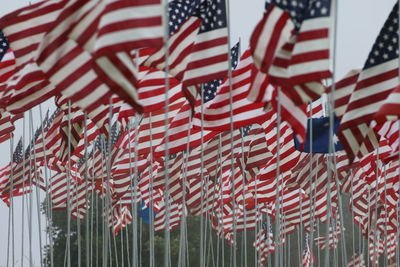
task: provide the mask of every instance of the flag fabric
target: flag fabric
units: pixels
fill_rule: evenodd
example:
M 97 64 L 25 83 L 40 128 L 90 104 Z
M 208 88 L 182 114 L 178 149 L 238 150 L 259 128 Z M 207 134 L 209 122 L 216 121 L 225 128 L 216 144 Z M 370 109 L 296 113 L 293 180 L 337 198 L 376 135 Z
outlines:
M 202 111 L 200 106 L 196 108 L 193 122 L 194 128 L 208 130 L 220 131 L 231 130 L 231 118 L 233 126 L 235 129 L 254 123 L 259 123 L 265 120 L 264 103 L 253 103 L 246 99 L 248 90 L 251 83 L 251 70 L 253 62 L 249 51 L 246 51 L 242 56 L 237 68 L 232 74 L 232 92 L 230 92 L 230 83 L 228 78 L 223 83 L 217 90 L 216 97 L 206 104 Z
M 398 16 L 398 4 L 396 3 L 377 38 L 363 68 L 358 79 L 357 84 L 352 94 L 347 109 L 342 119 L 338 136 L 348 154 L 350 161 L 353 161 L 360 151 L 369 131 L 370 123 L 376 113 L 393 90 L 399 85 L 398 62 L 399 57 L 397 48 L 398 38 L 397 32 L 399 27 Z M 372 147 L 376 147 L 377 143 L 374 143 Z
M 53 87 L 52 94 L 61 94 L 65 102 L 71 101 L 76 106 L 87 112 L 89 117 L 98 124 L 99 128 L 103 128 L 104 121 L 108 117 L 102 111 L 108 112 L 109 108 L 103 104 L 109 102 L 113 92 L 110 89 L 99 77 L 93 68 L 95 64 L 90 54 L 85 49 L 95 33 L 91 32 L 82 35 L 82 28 L 88 25 L 97 25 L 98 13 L 102 10 L 101 6 L 92 1 L 81 4 L 85 1 L 76 0 L 78 1 L 69 2 L 57 18 L 55 26 L 45 35 L 36 60 Z M 97 116 L 100 112 L 102 114 L 101 119 Z
M 397 120 L 400 118 L 400 114 L 398 111 L 398 107 L 400 103 L 400 85 L 393 90 L 387 98 L 379 109 L 375 116 L 375 120 L 379 123 L 383 123 L 386 121 L 392 121 Z
M 256 27 L 250 39 L 250 46 L 257 68 L 268 75 L 271 83 L 286 88 L 291 96 L 295 103 L 305 103 L 315 99 L 324 92 L 324 88 L 320 83 L 321 80 L 331 77 L 330 64 L 330 35 L 332 23 L 331 10 L 331 1 L 301 1 L 274 1 L 266 3 L 266 11 L 263 18 Z
M 192 118 L 193 114 L 193 108 L 192 103 L 185 102 L 171 122 L 170 127 L 169 125 L 168 148 L 170 153 L 177 153 L 181 151 L 199 146 L 202 142 L 205 143 L 217 133 L 212 131 L 202 131 L 198 129 L 194 129 L 192 126 L 193 122 Z M 215 97 L 218 86 L 222 83 L 223 79 L 222 78 L 203 84 L 200 89 L 202 93 L 197 96 L 197 100 L 195 105 L 201 112 L 201 105 L 210 101 Z M 240 47 L 240 43 L 237 43 L 231 50 L 232 69 L 236 68 L 238 61 Z M 165 154 L 165 147 L 164 145 L 165 141 L 164 139 L 155 151 L 155 155 L 158 156 Z
M 339 81 L 335 83 L 334 100 L 334 110 L 337 117 L 341 119 L 345 112 L 349 103 L 350 98 L 354 90 L 358 80 L 361 70 L 353 70 L 347 73 L 345 77 Z M 329 96 L 331 93 L 331 87 L 328 87 L 326 91 Z
M 312 266 L 315 261 L 315 257 L 312 254 L 309 243 L 309 234 L 306 234 L 305 242 L 305 246 L 302 257 L 302 266 L 304 267 L 308 267 Z
M 98 34 L 95 45 L 95 53 L 96 57 L 109 54 L 114 54 L 117 52 L 126 51 L 128 52 L 132 50 L 144 47 L 159 47 L 163 45 L 164 28 L 162 23 L 163 15 L 163 8 L 162 1 L 158 0 L 150 0 L 152 1 L 140 0 L 133 1 L 125 0 L 109 0 L 102 13 L 98 28 Z
M 227 9 L 225 1 L 215 0 L 202 1 L 199 11 L 199 16 L 201 19 L 202 23 L 193 48 L 184 76 L 183 81 L 184 87 L 197 84 L 211 81 L 225 76 L 229 67 L 229 52 L 228 39 L 227 16 Z
M 5 83 L 8 79 L 14 75 L 15 71 L 15 58 L 13 53 L 11 49 L 10 50 L 9 48 L 0 61 L 0 83 Z
M 330 128 L 329 123 L 331 118 L 327 117 L 317 118 L 312 118 L 308 119 L 307 128 L 307 137 L 306 135 L 304 146 L 301 146 L 301 144 L 295 136 L 294 139 L 297 150 L 308 153 L 327 153 L 335 151 L 344 150 L 336 135 L 335 134 L 339 128 L 340 123 L 336 116 L 334 116 L 333 132 L 333 138 L 334 146 L 331 151 L 329 148 L 330 140 L 329 141 L 330 135 L 329 136 Z

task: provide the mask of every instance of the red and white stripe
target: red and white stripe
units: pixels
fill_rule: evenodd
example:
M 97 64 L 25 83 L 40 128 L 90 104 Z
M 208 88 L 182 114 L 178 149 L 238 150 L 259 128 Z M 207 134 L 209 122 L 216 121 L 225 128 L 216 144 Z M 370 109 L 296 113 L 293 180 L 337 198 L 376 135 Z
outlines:
M 347 266 L 348 267 L 365 267 L 366 265 L 364 259 L 364 255 L 362 253 L 360 254 L 355 253 L 349 260 Z
M 168 59 L 166 59 L 165 49 L 163 47 L 149 57 L 144 63 L 145 66 L 152 67 L 156 68 L 160 70 L 164 70 L 168 67 L 171 74 L 182 82 L 184 73 L 187 69 L 191 54 L 192 51 L 195 45 L 197 35 L 201 25 L 201 19 L 196 17 L 191 17 L 183 24 L 182 24 L 179 30 L 171 36 L 168 42 Z
M 164 8 L 161 0 L 138 0 L 134 1 L 124 0 L 113 0 L 107 2 L 101 17 L 98 27 L 98 34 L 95 45 L 95 51 L 96 57 L 122 51 L 129 51 L 144 47 L 159 47 L 163 45 L 164 28 L 163 19 Z
M 398 60 L 395 59 L 364 70 L 360 74 L 357 84 L 351 97 L 346 112 L 343 116 L 338 136 L 346 150 L 349 156 L 350 161 L 352 161 L 362 148 L 369 131 L 370 122 L 373 120 L 375 114 L 384 103 L 386 99 L 390 94 L 399 84 L 398 77 Z
M 276 5 L 271 5 L 265 13 L 262 19 L 255 28 L 250 39 L 250 48 L 256 65 L 258 69 L 265 73 L 269 73 L 270 66 L 272 65 L 277 52 L 291 37 L 294 25 L 289 14 Z
M 16 63 L 14 55 L 11 49 L 8 49 L 6 53 L 3 57 L 0 63 L 0 83 L 4 83 L 5 82 L 15 73 Z
M 21 68 L 35 57 L 38 48 L 42 41 L 45 34 L 54 27 L 54 25 L 57 19 L 65 5 L 65 1 L 61 0 L 52 0 L 48 1 L 42 1 L 17 10 L 4 16 L 0 21 L 0 27 L 9 41 L 11 50 L 14 52 L 17 69 Z
M 192 128 L 192 111 L 191 106 L 189 102 L 185 101 L 171 122 L 168 129 L 169 133 L 168 138 L 168 150 L 170 154 L 178 153 L 185 150 L 194 148 L 200 146 L 201 142 L 205 143 L 213 137 L 218 132 L 207 131 L 203 131 L 196 129 Z M 166 151 L 165 140 L 164 138 L 153 154 L 157 157 L 164 156 Z
M 231 127 L 231 119 L 234 128 L 236 129 L 253 123 L 259 123 L 263 121 L 265 116 L 264 107 L 264 103 L 256 103 L 250 102 L 247 98 L 248 90 L 251 84 L 251 71 L 253 62 L 249 51 L 246 51 L 241 58 L 241 61 L 236 69 L 232 74 L 232 93 L 230 90 L 230 80 L 226 78 L 222 85 L 217 90 L 216 98 L 206 103 L 202 113 L 200 107 L 196 107 L 193 122 L 193 127 L 199 129 L 219 131 L 228 131 Z M 231 101 L 231 95 L 232 97 L 232 104 Z
M 166 108 L 156 111 L 145 114 L 139 126 L 138 135 L 137 139 L 138 141 L 137 147 L 136 147 L 138 155 L 149 154 L 150 150 L 154 150 L 158 146 L 160 145 L 162 141 L 165 137 L 166 132 L 172 120 L 176 115 L 181 107 L 184 103 L 185 99 L 181 98 L 167 107 L 168 111 L 168 114 L 164 113 L 166 112 Z M 166 119 L 168 116 L 168 122 L 166 125 Z
M 226 28 L 227 27 L 201 33 L 198 34 L 185 71 L 183 81 L 184 88 L 194 85 L 211 81 L 225 77 L 229 67 L 228 29 Z M 210 20 L 213 18 L 207 18 Z

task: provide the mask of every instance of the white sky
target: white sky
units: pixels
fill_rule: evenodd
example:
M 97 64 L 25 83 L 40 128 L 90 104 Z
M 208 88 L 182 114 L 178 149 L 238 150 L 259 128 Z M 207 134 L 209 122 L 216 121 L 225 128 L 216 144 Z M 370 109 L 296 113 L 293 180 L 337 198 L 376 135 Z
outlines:
M 338 19 L 338 31 L 336 57 L 336 70 L 335 74 L 338 79 L 344 76 L 349 70 L 362 67 L 367 56 L 378 33 L 396 0 L 344 0 L 339 2 Z M 231 40 L 233 45 L 240 38 L 242 42 L 242 50 L 246 49 L 248 45 L 248 40 L 253 28 L 262 16 L 264 4 L 264 0 L 230 0 L 231 12 Z M 8 208 L 2 203 L 0 203 L 0 266 L 6 266 L 8 222 Z M 16 246 L 15 253 L 16 261 L 14 266 L 20 265 L 21 249 L 21 223 L 22 219 L 21 210 L 21 201 L 17 199 L 15 209 L 15 242 Z M 3 0 L 0 12 L 0 16 L 21 7 L 29 4 L 29 0 Z M 37 216 L 34 216 L 33 232 L 34 236 L 32 241 L 33 259 L 35 266 L 39 266 L 39 254 Z M 10 152 L 9 143 L 0 144 L 0 151 L 4 151 L 0 157 L 0 168 L 6 165 L 10 158 Z M 25 258 L 29 256 L 27 232 L 27 226 L 25 220 L 24 243 Z M 22 135 L 22 122 L 17 123 L 16 140 Z M 36 128 L 39 124 L 38 115 L 34 116 L 34 127 Z M 38 108 L 32 114 L 37 114 Z M 33 214 L 36 214 L 36 210 L 33 210 Z M 36 200 L 33 198 L 34 206 Z

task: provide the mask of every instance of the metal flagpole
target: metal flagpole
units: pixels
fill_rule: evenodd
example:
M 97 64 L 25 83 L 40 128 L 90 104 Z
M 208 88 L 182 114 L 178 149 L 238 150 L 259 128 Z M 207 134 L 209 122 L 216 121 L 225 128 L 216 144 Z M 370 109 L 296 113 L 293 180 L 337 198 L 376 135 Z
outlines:
M 21 246 L 21 259 L 20 257 L 21 264 L 23 264 L 24 256 L 24 243 L 25 237 L 24 239 L 25 225 L 25 194 L 23 194 L 22 197 L 22 211 L 21 230 L 21 241 L 22 239 Z M 23 126 L 22 143 L 22 147 L 25 147 L 26 131 L 26 119 L 24 115 L 23 120 Z M 25 174 L 26 169 L 25 166 L 25 157 L 24 155 L 22 159 L 23 161 L 23 173 Z M 23 179 L 23 183 L 22 185 L 24 189 L 25 187 L 25 179 Z M 53 260 L 52 253 L 51 255 L 51 263 Z M 14 175 L 11 175 L 11 179 L 13 176 Z M 11 174 L 13 174 L 12 171 Z
M 153 195 L 153 164 L 153 151 L 154 150 L 150 149 L 150 166 L 149 170 L 150 182 L 150 210 L 149 208 L 150 214 L 150 218 L 151 218 L 149 230 L 150 240 L 150 251 L 149 249 L 150 255 L 150 267 L 155 267 L 155 263 L 154 242 L 154 223 L 153 216 L 154 218 L 153 203 L 154 198 Z M 152 114 L 150 111 L 149 116 L 149 124 L 150 148 L 154 147 L 153 146 L 152 129 Z
M 137 164 L 138 160 L 137 149 L 137 140 L 138 130 L 141 119 L 138 115 L 135 115 L 134 130 L 135 128 L 134 139 L 134 166 L 135 170 L 133 175 L 132 171 L 132 167 L 131 142 L 131 126 L 128 127 L 128 138 L 129 162 L 130 178 L 133 179 L 133 186 L 131 181 L 131 192 L 133 192 L 132 211 L 133 211 L 132 234 L 133 241 L 132 250 L 132 267 L 138 267 L 138 254 L 137 231 L 138 233 L 137 220 L 139 219 L 137 209 L 137 205 L 138 183 L 138 168 Z M 132 186 L 134 187 L 132 191 Z
M 234 140 L 233 109 L 233 94 L 232 73 L 231 50 L 231 34 L 230 19 L 231 21 L 230 12 L 230 0 L 225 0 L 226 8 L 227 14 L 226 14 L 228 34 L 228 69 L 229 91 L 230 118 L 229 124 L 230 122 L 230 137 L 231 151 L 230 164 L 232 184 L 231 196 L 232 198 L 232 205 L 233 237 L 233 243 L 236 247 L 237 234 L 236 223 L 236 211 L 235 192 L 236 188 L 235 187 L 234 159 Z M 236 249 L 232 249 L 233 247 L 231 245 L 231 254 L 232 258 L 231 265 L 232 266 L 236 267 L 237 264 L 236 259 Z
M 10 246 L 10 239 L 12 239 L 12 256 L 11 260 L 13 265 L 15 263 L 14 254 L 14 233 L 13 233 L 12 237 L 10 237 L 11 229 L 9 228 L 13 227 L 12 232 L 14 232 L 14 225 L 13 221 L 14 221 L 13 205 L 14 207 L 13 198 L 14 183 L 13 178 L 13 142 L 13 136 L 11 136 L 10 143 L 10 204 L 8 216 L 8 227 L 7 248 L 7 258 L 6 263 L 7 261 L 7 267 L 9 266 Z
M 186 190 L 187 178 L 188 162 L 190 155 L 190 141 L 191 129 L 191 125 L 189 124 L 187 136 L 186 141 L 187 146 L 186 147 L 186 151 L 182 152 L 184 153 L 184 158 L 183 165 L 181 169 L 181 172 L 184 168 L 184 172 L 182 174 L 182 181 L 181 185 L 182 189 L 182 218 L 180 230 L 180 242 L 179 251 L 178 266 L 186 267 L 186 240 L 187 229 L 186 200 Z M 190 113 L 192 113 L 192 110 L 190 110 Z
M 70 149 L 71 137 L 71 100 L 69 100 L 68 103 L 68 112 L 67 116 L 68 120 L 68 142 L 67 144 L 68 158 L 66 174 L 67 184 L 67 242 L 67 251 L 66 255 L 67 267 L 71 267 L 71 251 L 70 253 L 71 247 L 70 249 L 71 243 L 71 217 L 70 219 L 71 214 L 70 203 L 71 205 L 70 188 L 71 188 L 70 181 L 71 183 L 70 177 L 71 179 L 70 173 L 71 169 L 70 162 L 70 157 L 71 153 Z
M 85 167 L 85 196 L 86 194 L 85 203 L 86 207 L 87 207 L 91 206 L 91 210 L 93 210 L 93 201 L 91 204 L 89 201 L 88 189 L 89 185 L 88 164 L 88 154 L 87 147 L 88 149 L 87 124 L 87 113 L 85 110 L 84 115 L 84 155 L 83 155 Z M 90 259 L 90 246 L 89 242 L 90 236 L 90 230 L 89 232 L 90 226 L 90 214 L 87 214 L 85 220 L 85 243 L 86 253 L 85 258 L 86 266 L 91 266 L 89 265 Z M 91 194 L 92 195 L 93 193 L 93 188 Z
M 35 190 L 36 194 L 36 202 L 37 216 L 39 232 L 39 238 L 38 236 L 39 242 L 40 262 L 41 267 L 43 265 L 43 261 L 42 254 L 43 256 L 42 249 L 42 240 L 41 229 L 40 206 L 40 191 L 39 186 L 36 186 Z M 36 136 L 34 136 L 34 142 L 32 142 L 32 146 L 30 147 L 31 151 L 33 147 L 33 152 L 34 172 L 34 176 L 36 180 L 37 183 L 41 183 L 40 178 L 37 177 L 36 152 L 35 141 L 36 143 Z M 41 132 L 45 126 L 44 123 L 46 122 L 41 121 Z M 32 114 L 30 111 L 30 116 L 32 116 Z M 32 187 L 32 182 L 30 186 Z M 33 189 L 32 191 L 31 195 L 33 193 Z
M 330 170 L 331 162 L 330 158 L 332 154 L 334 157 L 334 150 L 331 145 L 335 141 L 333 140 L 334 120 L 334 103 L 335 83 L 336 77 L 335 73 L 336 67 L 337 42 L 337 36 L 338 14 L 338 0 L 333 0 L 331 6 L 334 13 L 334 26 L 333 24 L 334 29 L 332 33 L 333 39 L 332 37 L 333 42 L 332 57 L 332 83 L 331 87 L 330 98 L 328 98 L 328 103 L 329 125 L 329 151 L 327 165 L 328 170 Z M 327 215 L 327 220 L 328 224 L 327 231 L 327 237 L 329 237 L 329 225 L 331 214 L 331 194 L 330 190 L 331 184 L 331 173 L 332 172 L 328 171 L 327 180 L 327 210 L 328 208 Z M 329 265 L 329 249 L 326 249 L 325 254 L 325 266 L 328 267 Z M 327 238 L 328 243 L 330 238 Z
M 31 267 L 32 265 L 32 216 L 32 210 L 31 212 L 32 206 L 32 196 L 30 193 L 28 198 L 27 196 L 27 212 L 28 226 L 28 230 L 29 250 L 29 263 Z M 29 116 L 29 140 L 32 140 L 32 130 L 31 128 L 33 127 L 32 122 L 32 118 L 33 117 Z M 31 163 L 31 155 L 29 152 L 29 159 L 28 157 L 29 167 L 29 177 L 31 177 L 31 172 L 32 168 Z M 24 160 L 24 166 L 25 164 L 25 155 L 23 156 Z M 31 184 L 31 179 L 29 179 L 29 184 Z
M 279 86 L 277 89 L 277 122 L 276 126 L 277 130 L 276 137 L 277 142 L 276 151 L 277 155 L 276 156 L 276 182 L 277 186 L 276 191 L 276 200 L 275 204 L 276 216 L 275 241 L 274 265 L 280 267 L 281 265 L 279 255 L 280 257 L 280 250 L 281 250 L 279 245 L 281 236 L 280 235 L 281 222 L 280 221 L 280 214 L 279 191 L 280 169 L 280 140 L 281 134 L 280 136 L 281 120 L 281 89 Z
M 169 138 L 168 132 L 169 118 L 169 101 L 168 92 L 170 88 L 169 73 L 170 73 L 169 64 L 169 4 L 168 0 L 165 0 L 164 3 L 165 7 L 164 18 L 165 25 L 164 38 L 165 66 L 165 126 L 165 133 L 164 137 L 165 141 L 164 145 L 165 147 L 164 181 L 165 187 L 165 216 L 164 243 L 164 266 L 167 267 L 171 265 L 170 237 L 170 207 L 169 176 L 169 150 L 168 146 Z
M 49 196 L 47 194 L 46 201 L 46 211 L 47 213 L 46 228 L 49 233 L 49 240 L 50 260 L 50 264 L 52 267 L 54 263 L 53 260 L 53 242 L 52 238 L 53 234 L 52 226 L 51 201 Z M 43 141 L 42 146 L 43 152 L 45 156 L 44 157 L 44 163 L 45 167 L 44 170 L 45 180 L 46 192 L 48 192 L 49 186 L 49 179 L 47 169 L 48 166 L 47 161 L 47 153 L 45 144 Z M 44 122 L 43 121 L 42 110 L 41 104 L 39 105 L 39 109 L 40 121 Z M 42 140 L 45 140 L 44 129 L 44 127 L 42 127 L 41 132 Z

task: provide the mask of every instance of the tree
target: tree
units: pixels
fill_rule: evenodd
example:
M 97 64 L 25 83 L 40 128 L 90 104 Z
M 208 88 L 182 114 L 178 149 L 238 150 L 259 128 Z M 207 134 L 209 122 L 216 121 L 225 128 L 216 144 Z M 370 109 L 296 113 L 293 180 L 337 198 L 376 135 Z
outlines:
M 117 235 L 113 235 L 104 222 L 101 213 L 103 204 L 101 199 L 95 199 L 94 204 L 82 222 L 71 218 L 70 229 L 70 254 L 71 266 L 78 266 L 79 258 L 82 266 L 103 266 L 103 261 L 107 259 L 107 266 L 128 266 L 132 265 L 133 231 L 132 224 L 120 231 Z M 244 265 L 244 251 L 246 246 L 247 256 L 247 262 L 249 266 L 254 266 L 255 259 L 253 246 L 254 236 L 254 231 L 248 231 L 245 241 L 243 233 L 237 233 L 237 247 L 233 248 L 224 241 L 218 238 L 206 219 L 196 216 L 187 216 L 187 246 L 185 252 L 188 257 L 186 266 L 200 266 L 201 224 L 207 236 L 203 242 L 207 243 L 204 259 L 208 266 L 222 266 L 222 257 L 224 261 L 224 266 L 230 266 L 234 248 L 236 252 L 236 260 L 239 266 Z M 51 266 L 51 256 L 53 256 L 53 266 L 63 266 L 66 261 L 68 223 L 67 210 L 47 210 L 46 199 L 42 206 L 42 211 L 47 217 L 52 226 L 46 230 L 52 241 L 53 253 L 51 253 L 51 246 L 47 245 L 44 250 L 44 266 Z M 151 248 L 150 235 L 150 225 L 139 219 L 137 224 L 138 260 L 141 266 L 150 266 L 150 252 Z M 155 232 L 153 241 L 154 255 L 154 266 L 164 266 L 165 232 Z M 180 228 L 170 231 L 170 250 L 171 266 L 177 266 L 178 262 L 181 241 Z M 87 265 L 88 260 L 93 265 Z M 106 237 L 108 233 L 108 242 Z

